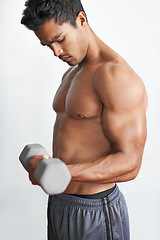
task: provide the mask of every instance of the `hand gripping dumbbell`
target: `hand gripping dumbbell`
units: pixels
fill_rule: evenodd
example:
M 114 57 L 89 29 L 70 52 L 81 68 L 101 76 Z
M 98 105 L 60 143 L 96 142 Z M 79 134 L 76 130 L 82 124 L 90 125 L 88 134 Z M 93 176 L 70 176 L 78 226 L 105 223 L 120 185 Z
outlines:
M 42 159 L 36 168 L 34 172 L 34 177 L 37 182 L 47 194 L 52 195 L 63 193 L 66 189 L 71 179 L 71 176 L 69 171 L 66 165 L 60 159 L 56 158 L 50 158 L 46 159 Z M 28 164 L 31 158 L 35 155 L 39 155 L 48 154 L 44 147 L 39 144 L 28 144 L 30 145 L 26 145 L 19 157 L 20 160 L 25 169 L 28 171 Z

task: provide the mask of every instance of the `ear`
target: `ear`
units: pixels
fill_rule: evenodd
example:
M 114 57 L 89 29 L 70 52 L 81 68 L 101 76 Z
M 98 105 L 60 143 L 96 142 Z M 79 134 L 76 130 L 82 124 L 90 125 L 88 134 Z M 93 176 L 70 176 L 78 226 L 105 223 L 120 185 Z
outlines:
M 79 12 L 79 13 L 76 20 L 77 26 L 84 27 L 86 26 L 87 22 L 85 13 L 83 11 Z

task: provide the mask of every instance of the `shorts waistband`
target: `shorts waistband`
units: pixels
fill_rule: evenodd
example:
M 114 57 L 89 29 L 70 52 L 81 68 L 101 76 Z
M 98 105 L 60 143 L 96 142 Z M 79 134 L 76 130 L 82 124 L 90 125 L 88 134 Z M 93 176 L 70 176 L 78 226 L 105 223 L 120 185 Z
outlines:
M 119 198 L 122 193 L 120 191 L 118 186 L 116 185 L 114 190 L 106 197 L 97 199 L 91 199 L 83 198 L 71 195 L 65 194 L 61 194 L 53 196 L 51 197 L 53 197 L 59 201 L 65 202 L 66 204 L 70 205 L 74 206 L 73 205 L 85 208 L 85 207 L 90 208 L 100 208 L 104 206 L 104 202 L 106 204 L 111 204 Z

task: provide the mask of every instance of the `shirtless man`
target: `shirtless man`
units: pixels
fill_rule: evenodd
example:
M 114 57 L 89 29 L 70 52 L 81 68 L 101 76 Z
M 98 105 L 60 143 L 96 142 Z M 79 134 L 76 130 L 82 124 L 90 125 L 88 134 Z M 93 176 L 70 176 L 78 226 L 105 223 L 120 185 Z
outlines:
M 84 10 L 79 0 L 29 0 L 26 4 L 26 8 L 21 22 L 31 30 L 33 30 L 43 46 L 48 46 L 56 56 L 71 66 L 63 76 L 62 81 L 53 101 L 53 108 L 57 115 L 54 128 L 53 141 L 53 157 L 61 159 L 67 165 L 72 177 L 71 181 L 66 190 L 63 194 L 49 197 L 48 212 L 48 240 L 100 240 L 104 239 L 125 240 L 129 240 L 129 225 L 127 209 L 125 200 L 116 183 L 128 181 L 134 179 L 137 175 L 140 169 L 147 134 L 146 127 L 147 96 L 144 85 L 141 79 L 121 56 L 114 51 L 97 37 L 90 27 Z M 43 156 L 36 155 L 31 159 L 29 169 L 29 176 L 32 183 L 37 184 L 33 176 L 35 168 Z

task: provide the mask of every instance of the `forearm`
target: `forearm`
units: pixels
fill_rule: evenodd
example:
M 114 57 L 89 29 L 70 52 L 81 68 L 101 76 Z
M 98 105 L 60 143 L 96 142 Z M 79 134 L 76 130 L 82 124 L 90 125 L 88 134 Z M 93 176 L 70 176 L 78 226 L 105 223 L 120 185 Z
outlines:
M 130 157 L 125 154 L 121 152 L 117 152 L 117 153 L 109 155 L 109 156 L 99 159 L 93 162 L 91 162 L 80 164 L 76 164 L 68 165 L 69 170 L 72 176 L 72 180 L 76 181 L 87 182 L 107 183 L 128 181 L 134 178 L 135 178 L 138 173 L 140 166 L 135 163 L 137 162 L 134 156 Z
M 129 172 L 129 173 L 118 176 L 114 178 L 109 179 L 111 180 L 101 181 L 101 182 L 99 181 L 98 183 L 117 183 L 130 181 L 134 179 L 135 179 L 139 172 L 140 168 L 137 167 L 135 170 Z

